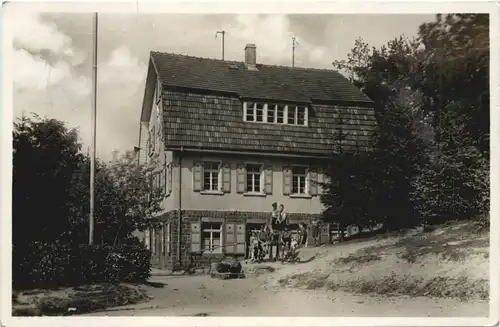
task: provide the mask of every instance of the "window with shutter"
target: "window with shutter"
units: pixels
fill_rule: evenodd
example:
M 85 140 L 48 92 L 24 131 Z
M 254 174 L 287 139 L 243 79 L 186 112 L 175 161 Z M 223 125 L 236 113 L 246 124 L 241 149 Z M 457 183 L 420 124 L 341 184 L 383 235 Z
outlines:
M 202 222 L 202 250 L 207 253 L 222 253 L 222 222 Z
M 263 183 L 262 174 L 262 165 L 258 164 L 247 164 L 245 168 L 246 170 L 246 192 L 249 193 L 261 193 L 263 192 L 262 187 Z
M 192 223 L 191 224 L 191 252 L 197 252 L 201 250 L 201 239 L 200 222 L 194 222 Z
M 226 163 L 222 165 L 222 191 L 225 193 L 230 193 L 231 191 L 231 169 L 230 164 Z
M 235 252 L 235 248 L 236 238 L 234 228 L 234 223 L 226 223 L 225 226 L 225 245 L 224 249 L 226 254 L 234 254 Z
M 265 194 L 271 195 L 273 192 L 273 170 L 271 165 L 266 165 L 264 171 L 264 188 Z
M 283 170 L 283 194 L 286 195 L 290 195 L 292 191 L 292 172 L 290 168 L 288 167 L 284 167 Z
M 246 185 L 246 172 L 245 165 L 243 164 L 239 164 L 237 168 L 237 193 L 245 193 L 247 188 Z
M 202 182 L 203 174 L 203 166 L 202 162 L 194 162 L 193 169 L 193 191 L 198 192 L 203 190 L 203 180 Z
M 311 196 L 315 196 L 318 195 L 318 176 L 317 169 L 313 168 L 310 168 L 308 171 L 308 183 L 309 193 Z
M 221 170 L 221 166 L 219 162 L 212 162 L 206 161 L 208 162 L 203 162 L 203 190 L 208 191 L 220 191 L 222 187 L 221 187 L 220 183 L 221 183 L 220 177 Z
M 292 167 L 292 194 L 307 194 L 307 190 L 306 186 L 307 182 L 307 168 L 302 166 L 295 166 L 297 167 Z

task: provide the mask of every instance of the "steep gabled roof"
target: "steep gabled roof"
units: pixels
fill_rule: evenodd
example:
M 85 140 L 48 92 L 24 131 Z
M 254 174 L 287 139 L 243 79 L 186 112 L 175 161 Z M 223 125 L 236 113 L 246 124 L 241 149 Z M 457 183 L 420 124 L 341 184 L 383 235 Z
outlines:
M 266 65 L 257 64 L 257 71 L 248 70 L 243 62 L 228 61 L 157 52 L 151 52 L 151 57 L 161 80 L 164 85 L 204 90 L 216 91 L 233 93 L 243 97 L 262 99 L 283 100 L 302 102 L 310 102 L 314 99 L 362 102 L 371 102 L 371 100 L 339 73 L 334 70 L 328 70 Z
M 241 151 L 311 155 L 325 155 L 333 151 L 335 131 L 341 128 L 346 136 L 345 145 L 351 149 L 355 147 L 369 148 L 377 127 L 373 109 L 373 102 L 337 71 L 286 67 L 281 66 L 257 65 L 258 71 L 248 70 L 244 63 L 156 52 L 151 52 L 151 61 L 148 76 L 152 77 L 157 75 L 163 86 L 163 103 L 164 139 L 166 148 L 203 149 L 208 150 Z M 300 103 L 308 103 L 309 111 L 309 122 L 307 127 L 278 124 L 256 123 L 244 122 L 241 100 L 246 98 L 260 100 L 270 104 L 283 102 Z M 337 126 L 337 117 L 343 120 L 342 126 Z

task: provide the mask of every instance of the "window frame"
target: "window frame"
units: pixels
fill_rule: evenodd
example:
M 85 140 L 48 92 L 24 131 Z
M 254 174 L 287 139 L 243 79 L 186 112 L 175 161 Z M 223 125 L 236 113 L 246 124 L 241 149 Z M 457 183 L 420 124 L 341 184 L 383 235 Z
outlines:
M 273 124 L 308 127 L 309 117 L 309 113 L 308 106 L 303 104 L 297 104 L 293 105 L 291 104 L 269 103 L 254 101 L 243 101 L 243 121 L 248 122 Z M 299 124 L 299 111 L 304 109 L 303 122 Z M 258 120 L 258 114 L 259 110 L 262 110 L 262 115 L 261 120 Z M 293 118 L 289 117 L 289 113 L 293 112 Z M 272 113 L 272 117 L 270 117 L 270 113 Z
M 310 195 L 309 178 L 309 166 L 305 165 L 292 165 L 291 168 L 291 195 L 294 196 L 306 196 Z M 299 176 L 304 177 L 304 193 L 296 192 L 294 192 L 294 182 L 295 176 Z M 306 174 L 295 174 L 294 171 L 296 169 L 304 169 L 305 173 Z M 300 182 L 298 188 L 300 189 Z
M 265 194 L 265 189 L 264 191 L 265 186 L 264 165 L 263 163 L 255 162 L 246 162 L 244 163 L 245 167 L 245 174 L 246 186 L 247 186 L 244 194 Z M 249 191 L 249 182 L 248 178 L 249 172 L 248 167 L 250 166 L 259 166 L 259 191 L 254 191 L 256 190 Z
M 202 179 L 203 187 L 203 192 L 211 193 L 210 192 L 218 193 L 222 192 L 222 162 L 218 160 L 204 160 L 202 161 L 203 167 L 203 177 L 202 175 L 203 181 Z M 205 187 L 205 173 L 207 173 L 207 171 L 206 164 L 210 164 L 217 164 L 218 169 L 217 170 L 217 187 L 216 189 L 208 188 Z M 212 182 L 212 178 L 211 176 L 210 183 Z M 210 171 L 214 173 L 215 170 Z
M 200 248 L 204 253 L 213 254 L 219 254 L 223 253 L 223 249 L 224 241 L 223 237 L 224 225 L 223 221 L 215 221 L 209 220 L 205 221 L 203 219 L 200 223 Z M 205 247 L 205 233 L 209 233 L 210 237 L 209 246 L 211 248 L 207 249 Z M 214 239 L 214 233 L 219 235 L 219 245 L 216 249 L 213 242 Z M 219 229 L 213 228 L 205 228 L 206 225 L 213 227 L 214 223 L 220 225 Z

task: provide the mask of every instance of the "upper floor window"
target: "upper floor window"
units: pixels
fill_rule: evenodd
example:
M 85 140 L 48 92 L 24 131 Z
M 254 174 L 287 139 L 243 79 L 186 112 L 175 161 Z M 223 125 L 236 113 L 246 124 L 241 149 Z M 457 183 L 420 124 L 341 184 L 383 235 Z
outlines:
M 262 172 L 262 166 L 258 164 L 248 164 L 247 166 L 246 164 L 247 180 L 247 192 L 250 193 L 261 193 L 262 191 L 262 180 L 261 176 Z
M 308 107 L 304 106 L 290 105 L 286 105 L 269 103 L 243 102 L 244 112 L 244 120 L 248 122 L 256 122 L 271 123 L 293 125 L 304 126 L 308 126 Z
M 204 162 L 203 165 L 203 189 L 207 191 L 219 191 L 220 186 L 219 183 L 219 179 L 220 163 L 218 162 Z
M 292 194 L 306 194 L 306 192 L 307 168 L 305 167 L 300 166 L 296 167 L 292 167 Z
M 316 168 L 310 167 L 306 165 L 295 165 L 291 167 L 289 166 L 284 167 L 283 172 L 283 194 L 292 196 L 301 197 L 309 197 L 318 195 L 318 189 L 320 185 L 318 183 L 318 173 Z

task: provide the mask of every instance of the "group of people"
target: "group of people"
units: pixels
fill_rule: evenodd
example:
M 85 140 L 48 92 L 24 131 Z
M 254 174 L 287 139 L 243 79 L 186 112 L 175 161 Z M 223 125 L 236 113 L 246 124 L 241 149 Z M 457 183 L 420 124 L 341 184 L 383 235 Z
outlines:
M 270 216 L 266 223 L 262 225 L 260 231 L 252 232 L 250 239 L 250 261 L 262 261 L 267 254 L 269 254 L 269 260 L 275 260 L 284 259 L 288 256 L 294 256 L 297 248 L 301 246 L 307 246 L 307 238 L 308 236 L 306 223 L 299 223 L 298 235 L 293 235 L 289 225 L 288 216 L 284 209 L 284 204 L 272 203 L 272 211 Z M 316 219 L 312 223 L 313 238 L 316 240 L 316 231 L 319 228 L 313 228 L 318 225 Z M 273 259 L 273 248 L 276 254 Z

